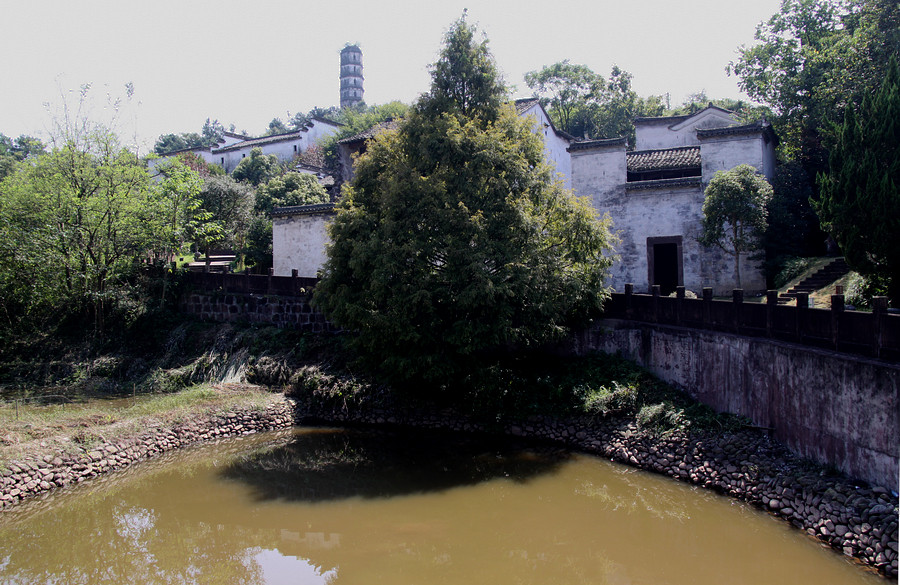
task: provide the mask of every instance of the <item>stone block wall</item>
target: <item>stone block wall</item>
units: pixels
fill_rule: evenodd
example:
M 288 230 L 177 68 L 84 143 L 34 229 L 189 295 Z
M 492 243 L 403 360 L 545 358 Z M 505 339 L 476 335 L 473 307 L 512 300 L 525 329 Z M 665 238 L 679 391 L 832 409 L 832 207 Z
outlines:
M 222 322 L 262 323 L 288 328 L 293 328 L 315 332 L 322 332 L 335 330 L 322 313 L 315 310 L 310 304 L 311 294 L 290 297 L 249 294 L 237 294 L 210 292 L 192 292 L 181 298 L 180 311 L 204 320 Z

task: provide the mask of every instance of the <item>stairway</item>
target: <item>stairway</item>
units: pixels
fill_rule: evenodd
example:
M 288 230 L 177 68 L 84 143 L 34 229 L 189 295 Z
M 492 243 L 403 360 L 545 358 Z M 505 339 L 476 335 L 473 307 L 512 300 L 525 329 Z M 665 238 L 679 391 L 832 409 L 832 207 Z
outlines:
M 834 282 L 847 274 L 851 270 L 842 257 L 833 260 L 829 263 L 810 276 L 799 282 L 795 287 L 788 289 L 788 291 L 779 295 L 779 303 L 785 303 L 797 297 L 799 293 L 811 293 L 824 287 Z

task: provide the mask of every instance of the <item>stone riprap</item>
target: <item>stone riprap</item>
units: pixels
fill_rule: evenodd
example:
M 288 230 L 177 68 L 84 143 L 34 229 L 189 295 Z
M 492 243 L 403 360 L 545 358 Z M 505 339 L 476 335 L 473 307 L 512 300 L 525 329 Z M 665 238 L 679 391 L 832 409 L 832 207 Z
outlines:
M 467 432 L 504 434 L 553 441 L 581 451 L 665 475 L 744 500 L 779 517 L 835 549 L 893 578 L 898 575 L 898 497 L 884 488 L 865 486 L 797 459 L 786 448 L 756 428 L 724 433 L 659 434 L 622 421 L 587 416 L 562 419 L 546 416 L 511 422 L 481 421 L 446 410 L 436 411 L 402 408 L 352 408 L 319 404 L 307 396 L 295 402 L 276 402 L 266 409 L 227 413 L 163 428 L 150 429 L 135 437 L 98 445 L 89 451 L 69 457 L 46 455 L 39 459 L 12 463 L 0 472 L 0 508 L 9 507 L 27 497 L 84 480 L 186 445 L 215 439 L 289 427 L 295 424 L 360 424 L 409 426 Z
M 898 576 L 898 497 L 885 488 L 866 486 L 798 458 L 764 431 L 752 428 L 726 433 L 659 434 L 622 421 L 590 417 L 559 419 L 552 417 L 534 417 L 524 421 L 500 423 L 492 421 L 483 423 L 446 411 L 425 414 L 419 410 L 337 409 L 319 408 L 308 401 L 298 409 L 298 423 L 401 425 L 469 432 L 495 433 L 554 441 L 574 449 L 664 475 L 713 490 L 750 503 L 782 519 L 843 554 L 850 556 L 890 577 Z
M 71 454 L 45 454 L 36 459 L 11 462 L 0 469 L 0 509 L 11 506 L 28 497 L 60 487 L 77 483 L 181 447 L 204 441 L 294 426 L 294 413 L 289 401 L 277 401 L 264 409 L 222 413 L 207 418 L 177 423 L 173 426 L 150 428 L 136 436 L 99 444 L 82 453 Z

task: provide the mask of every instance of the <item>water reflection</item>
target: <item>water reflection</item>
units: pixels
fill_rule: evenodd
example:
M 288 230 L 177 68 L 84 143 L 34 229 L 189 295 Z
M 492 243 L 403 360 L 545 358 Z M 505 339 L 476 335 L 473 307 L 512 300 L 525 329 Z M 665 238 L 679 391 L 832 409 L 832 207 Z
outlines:
M 441 432 L 321 429 L 298 432 L 290 442 L 274 448 L 267 447 L 242 456 L 222 471 L 222 477 L 245 482 L 253 488 L 257 497 L 263 499 L 281 499 L 314 502 L 356 497 L 385 498 L 446 490 L 501 478 L 522 482 L 541 474 L 554 471 L 569 455 L 559 448 L 528 446 L 505 439 L 454 435 Z
M 596 459 L 521 445 L 433 435 L 401 436 L 377 432 L 369 441 L 360 432 L 303 429 L 231 440 L 163 457 L 0 514 L 0 583 L 223 583 L 315 585 L 438 583 L 520 583 L 707 584 L 884 583 L 763 514 L 710 493 Z

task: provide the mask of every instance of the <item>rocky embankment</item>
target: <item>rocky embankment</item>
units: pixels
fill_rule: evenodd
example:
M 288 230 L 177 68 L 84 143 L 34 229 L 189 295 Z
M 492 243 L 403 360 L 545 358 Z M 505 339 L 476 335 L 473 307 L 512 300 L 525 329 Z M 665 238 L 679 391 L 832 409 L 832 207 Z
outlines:
M 663 434 L 640 428 L 632 422 L 585 417 L 560 420 L 553 417 L 534 417 L 524 421 L 501 423 L 482 423 L 444 411 L 426 415 L 419 411 L 322 409 L 308 402 L 298 410 L 308 422 L 394 424 L 472 432 L 487 432 L 542 439 L 563 443 L 571 448 L 665 475 L 746 501 L 775 515 L 843 554 L 850 556 L 890 577 L 898 576 L 898 497 L 885 488 L 860 485 L 843 476 L 799 459 L 761 430 L 752 429 L 723 433 L 677 433 Z
M 148 428 L 137 436 L 95 445 L 86 451 L 72 455 L 46 454 L 36 459 L 19 461 L 8 464 L 5 469 L 0 466 L 0 509 L 14 505 L 21 500 L 55 488 L 78 483 L 107 472 L 125 467 L 133 463 L 188 445 L 217 438 L 243 435 L 280 428 L 288 428 L 294 425 L 294 415 L 292 406 L 288 401 L 280 400 L 261 410 L 248 410 L 240 412 L 230 412 L 180 423 L 167 427 Z
M 98 445 L 86 452 L 71 456 L 45 456 L 36 460 L 17 462 L 0 471 L 0 508 L 8 507 L 25 498 L 58 487 L 73 484 L 164 452 L 202 441 L 287 427 L 300 423 L 403 425 L 471 432 L 489 432 L 554 441 L 582 451 L 669 476 L 747 501 L 781 518 L 842 553 L 852 557 L 890 577 L 898 576 L 898 497 L 884 488 L 858 485 L 851 480 L 797 459 L 781 445 L 769 439 L 764 432 L 752 429 L 725 433 L 662 434 L 640 428 L 632 422 L 591 417 L 566 418 L 538 417 L 508 423 L 482 422 L 447 411 L 425 412 L 413 409 L 381 409 L 323 405 L 308 397 L 301 397 L 298 403 L 278 402 L 263 410 L 227 413 L 163 428 L 151 428 L 132 438 Z

